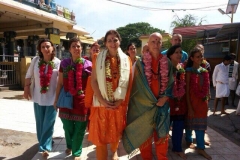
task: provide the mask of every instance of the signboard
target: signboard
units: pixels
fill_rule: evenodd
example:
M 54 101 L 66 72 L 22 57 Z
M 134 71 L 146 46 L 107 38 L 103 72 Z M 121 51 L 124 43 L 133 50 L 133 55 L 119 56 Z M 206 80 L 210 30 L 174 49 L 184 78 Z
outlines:
M 50 34 L 50 39 L 52 42 L 52 43 L 56 44 L 60 44 L 60 36 L 58 35 Z

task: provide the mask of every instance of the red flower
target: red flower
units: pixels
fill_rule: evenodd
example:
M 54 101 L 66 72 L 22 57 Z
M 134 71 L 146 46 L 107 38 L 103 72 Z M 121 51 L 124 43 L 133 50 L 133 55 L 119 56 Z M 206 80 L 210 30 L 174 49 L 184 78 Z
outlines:
M 83 65 L 83 61 L 80 57 L 79 59 L 77 59 L 75 63 L 76 63 L 76 67 L 75 67 L 76 69 L 73 68 L 73 66 L 69 66 L 66 68 L 70 69 L 68 71 L 68 86 L 70 94 L 74 96 L 75 95 L 77 94 L 80 98 L 85 96 L 84 95 L 83 93 L 84 93 L 82 89 L 82 73 Z M 76 81 L 76 85 L 75 87 L 75 83 Z M 74 75 L 75 73 L 75 77 Z
M 41 90 L 39 91 L 43 94 L 45 94 L 49 89 L 50 82 L 51 78 L 53 72 L 54 64 L 52 61 L 48 62 L 48 63 L 42 60 L 39 62 L 39 66 L 40 82 Z M 46 65 L 48 65 L 47 68 L 47 73 L 45 73 Z

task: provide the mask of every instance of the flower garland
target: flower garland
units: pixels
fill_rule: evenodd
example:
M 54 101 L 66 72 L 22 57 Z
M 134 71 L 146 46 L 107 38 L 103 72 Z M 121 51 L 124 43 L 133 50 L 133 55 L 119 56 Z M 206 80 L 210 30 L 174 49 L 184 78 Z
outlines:
M 51 61 L 47 62 L 46 62 L 42 59 L 41 59 L 38 64 L 40 77 L 40 85 L 41 87 L 40 92 L 41 94 L 45 94 L 49 89 L 50 82 L 53 71 L 54 66 L 54 62 Z M 47 71 L 45 74 L 46 67 L 47 65 Z
M 185 90 L 185 84 L 186 86 L 185 79 L 185 71 L 181 64 L 178 64 L 176 68 L 177 68 L 176 74 L 174 76 L 174 81 L 173 92 L 173 96 L 176 102 L 175 107 L 174 105 L 175 111 L 179 111 L 180 103 L 181 98 L 182 98 L 186 91 Z
M 77 95 L 81 98 L 85 97 L 84 96 L 84 93 L 82 89 L 82 77 L 83 63 L 83 59 L 79 58 L 75 61 L 76 66 L 75 68 L 71 65 L 70 64 L 67 68 L 68 74 L 68 83 L 69 93 L 74 96 Z
M 206 68 L 207 61 L 204 59 L 201 64 L 200 66 L 204 68 Z
M 116 78 L 119 78 L 120 77 L 119 72 L 120 74 L 120 59 L 118 55 L 117 56 L 117 62 L 113 60 L 116 60 L 112 58 L 111 58 L 109 54 L 109 52 L 106 57 L 105 63 L 105 67 L 106 71 L 105 70 L 106 82 L 107 93 L 109 100 L 110 101 L 114 102 L 113 89 L 114 84 L 113 86 L 114 80 L 112 79 Z M 112 73 L 115 72 L 117 73 Z M 117 77 L 112 77 L 115 76 Z M 118 72 L 117 70 L 118 68 Z M 114 66 L 115 65 L 117 66 Z M 114 70 L 116 71 L 113 71 Z
M 205 69 L 204 69 L 201 67 L 200 69 L 191 74 L 190 78 L 191 84 L 192 90 L 193 88 L 193 93 L 198 97 L 203 99 L 203 101 L 208 100 L 209 96 L 209 86 L 210 84 L 208 71 Z M 201 88 L 200 90 L 199 83 L 199 75 L 202 75 L 203 79 L 203 83 Z
M 159 61 L 160 67 L 160 69 L 158 74 L 160 75 L 160 95 L 162 95 L 165 91 L 167 87 L 169 77 L 168 79 L 168 61 L 167 56 L 162 56 L 162 59 L 161 57 Z M 153 74 L 152 71 L 152 57 L 150 53 L 149 52 L 145 52 L 147 53 L 144 53 L 143 57 L 144 69 L 145 74 L 148 81 L 149 86 L 151 86 L 152 74 Z
M 180 65 L 180 67 L 176 73 L 176 75 L 174 75 L 174 81 L 173 92 L 173 96 L 179 100 L 181 99 L 181 98 L 185 93 L 185 84 L 186 86 L 185 79 L 185 71 Z

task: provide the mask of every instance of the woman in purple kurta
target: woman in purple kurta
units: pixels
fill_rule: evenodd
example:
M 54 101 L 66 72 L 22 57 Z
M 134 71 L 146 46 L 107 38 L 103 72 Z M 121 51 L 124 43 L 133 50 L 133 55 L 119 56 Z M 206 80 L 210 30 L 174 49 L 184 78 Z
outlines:
M 63 87 L 65 91 L 69 92 L 73 97 L 73 109 L 59 108 L 59 116 L 63 124 L 63 128 L 65 132 L 65 136 L 67 147 L 66 154 L 71 154 L 75 157 L 74 160 L 79 160 L 82 152 L 82 142 L 84 137 L 88 119 L 89 113 L 89 109 L 85 107 L 84 101 L 85 99 L 85 91 L 88 77 L 91 75 L 92 67 L 92 62 L 85 59 L 81 58 L 82 46 L 81 48 L 80 39 L 74 38 L 69 41 L 69 51 L 72 56 L 71 58 L 62 60 L 59 71 L 59 76 L 55 102 L 57 102 L 61 88 Z M 56 104 L 53 105 L 56 107 Z

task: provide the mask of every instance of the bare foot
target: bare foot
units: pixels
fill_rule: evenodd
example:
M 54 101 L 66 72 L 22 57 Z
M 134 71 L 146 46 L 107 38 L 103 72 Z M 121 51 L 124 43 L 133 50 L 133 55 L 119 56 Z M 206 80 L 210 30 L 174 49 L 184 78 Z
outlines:
M 81 160 L 81 158 L 79 157 L 74 157 L 74 160 Z
M 116 150 L 113 154 L 112 160 L 119 160 L 119 158 Z
M 204 157 L 209 160 L 212 160 L 212 157 L 206 153 L 203 149 L 198 149 L 198 153 Z
M 66 154 L 69 155 L 71 154 L 72 150 L 67 148 L 65 151 Z
M 229 115 L 230 114 L 224 111 L 220 113 L 223 114 Z
M 194 144 L 190 142 L 186 142 L 188 148 L 193 149 L 195 149 L 196 148 Z
M 187 157 L 184 152 L 173 152 L 182 158 L 183 159 L 187 159 Z
M 43 157 L 46 158 L 50 155 L 49 154 L 48 151 L 43 151 L 42 154 Z
M 205 140 L 205 145 L 210 146 L 210 142 L 206 141 Z

